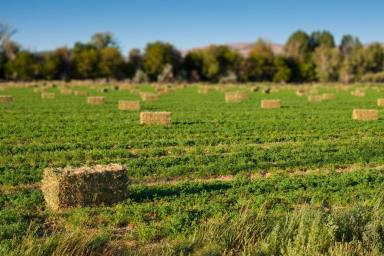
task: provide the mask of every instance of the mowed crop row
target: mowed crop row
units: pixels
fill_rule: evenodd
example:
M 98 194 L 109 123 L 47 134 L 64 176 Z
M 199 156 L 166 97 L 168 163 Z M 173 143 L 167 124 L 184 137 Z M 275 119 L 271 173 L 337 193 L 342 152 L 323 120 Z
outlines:
M 76 166 L 115 162 L 125 164 L 131 177 L 170 177 L 184 175 L 195 177 L 232 174 L 247 172 L 273 171 L 275 169 L 285 169 L 289 170 L 346 165 L 356 163 L 384 163 L 383 119 L 371 122 L 359 122 L 351 119 L 352 108 L 377 108 L 376 103 L 377 98 L 383 97 L 384 92 L 368 89 L 365 97 L 354 97 L 348 92 L 336 92 L 334 88 L 324 87 L 319 91 L 335 93 L 336 99 L 312 103 L 304 97 L 298 97 L 293 90 L 283 89 L 266 95 L 261 92 L 247 92 L 250 98 L 238 103 L 226 103 L 222 92 L 214 91 L 201 95 L 195 87 L 190 87 L 161 96 L 159 100 L 141 103 L 141 110 L 146 111 L 172 111 L 172 125 L 168 127 L 139 125 L 139 111 L 120 111 L 117 106 L 120 99 L 139 100 L 139 96 L 125 91 L 110 90 L 106 93 L 100 93 L 96 90 L 88 89 L 90 95 L 103 95 L 106 100 L 105 104 L 96 106 L 87 104 L 86 97 L 62 94 L 55 88 L 48 89 L 58 95 L 53 100 L 44 100 L 30 89 L 7 89 L 5 93 L 13 95 L 14 103 L 1 105 L 1 122 L 0 167 L 0 184 L 20 184 L 40 181 L 44 166 Z M 261 109 L 260 100 L 278 98 L 282 101 L 282 109 Z M 153 88 L 143 85 L 142 91 L 149 91 Z

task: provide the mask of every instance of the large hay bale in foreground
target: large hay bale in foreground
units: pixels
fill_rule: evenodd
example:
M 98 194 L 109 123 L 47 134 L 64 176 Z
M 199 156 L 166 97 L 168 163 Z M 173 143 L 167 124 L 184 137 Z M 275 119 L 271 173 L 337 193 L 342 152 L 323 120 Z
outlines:
M 8 95 L 0 95 L 0 103 L 9 103 L 13 101 L 13 97 Z
M 377 105 L 381 107 L 383 107 L 384 105 L 384 98 L 379 99 L 377 101 Z
M 355 120 L 378 120 L 379 116 L 379 114 L 378 110 L 370 109 L 354 109 L 352 115 L 352 119 Z
M 153 93 L 148 93 L 148 92 L 146 93 L 141 93 L 140 95 L 142 100 L 145 101 L 154 101 L 159 99 L 158 95 L 157 95 Z
M 261 103 L 261 108 L 266 109 L 282 108 L 281 107 L 281 101 L 279 99 L 275 99 L 273 100 L 262 100 Z
M 118 106 L 120 110 L 140 110 L 140 102 L 138 101 L 132 101 L 120 100 Z
M 96 105 L 100 105 L 105 103 L 105 97 L 101 96 L 89 96 L 87 99 L 88 104 Z
M 151 124 L 158 125 L 171 125 L 171 117 L 172 113 L 170 112 L 141 112 L 140 115 L 140 124 L 148 124 L 153 125 Z
M 240 102 L 244 100 L 248 99 L 248 97 L 247 93 L 243 92 L 228 92 L 226 93 L 225 94 L 225 101 L 228 103 L 235 103 Z
M 320 95 L 312 95 L 308 96 L 308 101 L 311 102 L 321 102 L 323 99 L 324 98 Z
M 88 96 L 88 92 L 83 90 L 75 90 L 74 93 L 75 96 Z
M 123 200 L 127 195 L 127 188 L 129 180 L 126 174 L 126 169 L 122 166 L 118 164 L 111 164 L 107 165 L 97 165 L 93 167 L 69 168 L 45 168 L 41 188 L 48 207 L 54 210 L 58 210 L 73 207 L 108 205 Z
M 54 99 L 55 97 L 55 93 L 48 92 L 45 92 L 41 93 L 41 98 L 44 99 Z

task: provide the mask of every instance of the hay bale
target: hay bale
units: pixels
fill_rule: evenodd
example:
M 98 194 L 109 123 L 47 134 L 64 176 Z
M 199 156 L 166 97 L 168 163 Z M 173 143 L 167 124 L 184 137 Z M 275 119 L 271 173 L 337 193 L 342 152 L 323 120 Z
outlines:
M 308 96 L 308 101 L 311 102 L 321 102 L 323 99 L 324 98 L 320 95 L 312 95 Z
M 88 96 L 88 92 L 87 91 L 79 90 L 75 90 L 74 93 L 75 96 Z
M 210 87 L 212 86 L 200 86 L 198 89 L 198 93 L 201 94 L 208 94 L 209 92 L 214 90 L 215 89 Z
M 105 97 L 101 96 L 89 96 L 87 99 L 88 104 L 96 105 L 100 105 L 105 103 Z
M 122 110 L 140 110 L 140 102 L 138 101 L 132 101 L 120 100 L 118 106 L 119 109 Z
M 98 92 L 103 93 L 107 93 L 109 89 L 105 87 L 106 88 L 100 88 L 99 87 Z
M 55 97 L 55 93 L 48 92 L 45 92 L 41 93 L 41 98 L 44 99 L 54 99 Z
M 13 101 L 13 97 L 8 95 L 0 95 L 0 103 L 9 103 Z
M 159 96 L 153 93 L 145 92 L 147 93 L 141 93 L 140 95 L 142 100 L 145 101 L 154 101 L 159 99 Z
M 271 93 L 271 88 L 266 88 L 263 90 L 263 94 L 267 94 Z
M 305 96 L 307 92 L 305 89 L 299 89 L 297 90 L 296 91 L 296 95 L 300 97 Z
M 126 169 L 122 166 L 118 164 L 111 164 L 107 165 L 97 165 L 92 167 L 70 168 L 45 168 L 41 188 L 48 207 L 54 210 L 59 210 L 71 207 L 96 206 L 101 205 L 108 205 L 123 200 L 127 195 L 127 188 L 129 180 L 126 174 Z
M 323 93 L 321 96 L 323 100 L 332 100 L 336 98 L 336 96 L 334 94 L 330 93 Z
M 365 92 L 361 90 L 357 89 L 355 91 L 351 92 L 351 95 L 359 97 L 364 97 L 365 96 Z
M 225 101 L 228 103 L 237 103 L 242 101 L 248 99 L 248 97 L 247 93 L 243 92 L 229 92 L 225 93 Z
M 377 101 L 377 105 L 381 107 L 383 107 L 384 105 L 384 98 L 379 99 Z
M 67 88 L 60 88 L 60 93 L 66 95 L 71 95 L 72 94 L 72 90 Z
M 352 119 L 355 120 L 378 120 L 379 116 L 379 114 L 378 110 L 372 109 L 354 109 L 352 115 Z
M 281 101 L 279 99 L 276 99 L 272 100 L 261 100 L 261 108 L 266 109 L 270 109 L 281 108 Z
M 140 124 L 144 124 L 165 125 L 171 125 L 171 117 L 172 113 L 170 112 L 141 112 L 140 115 Z

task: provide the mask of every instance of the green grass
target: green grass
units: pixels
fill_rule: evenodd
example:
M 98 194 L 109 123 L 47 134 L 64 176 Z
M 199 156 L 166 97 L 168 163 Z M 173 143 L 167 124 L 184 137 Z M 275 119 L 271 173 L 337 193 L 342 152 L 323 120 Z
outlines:
M 56 87 L 49 90 L 58 93 L 54 100 L 43 100 L 30 88 L 8 88 L 0 94 L 14 95 L 14 103 L 0 105 L 0 183 L 3 191 L 0 195 L 0 254 L 9 255 L 112 255 L 120 254 L 209 255 L 320 255 L 380 255 L 384 253 L 382 240 L 384 221 L 379 213 L 384 211 L 381 201 L 384 184 L 384 118 L 373 122 L 359 122 L 351 120 L 352 108 L 376 108 L 376 98 L 384 98 L 384 89 L 369 88 L 365 97 L 352 97 L 349 92 L 338 92 L 332 87 L 320 87 L 320 92 L 336 92 L 336 99 L 310 104 L 306 98 L 296 96 L 295 91 L 287 88 L 268 95 L 257 92 L 249 92 L 249 100 L 233 104 L 225 103 L 223 93 L 215 91 L 205 95 L 197 94 L 197 87 L 189 87 L 161 97 L 159 101 L 142 102 L 142 110 L 171 111 L 173 124 L 169 127 L 139 125 L 139 111 L 125 112 L 118 110 L 117 104 L 120 99 L 139 99 L 138 95 L 123 91 L 110 90 L 105 94 L 89 89 L 90 95 L 106 95 L 106 105 L 94 106 L 86 104 L 86 97 L 60 94 Z M 137 182 L 129 188 L 129 197 L 124 201 L 110 207 L 71 209 L 58 213 L 46 209 L 41 191 L 30 185 L 40 181 L 43 169 L 48 166 L 73 166 L 92 165 L 100 163 L 121 163 L 127 167 L 128 175 Z M 280 98 L 283 105 L 282 109 L 268 110 L 260 109 L 260 100 L 266 98 Z M 195 183 L 192 179 L 233 174 L 235 179 Z M 168 184 L 146 184 L 145 180 L 154 180 L 181 179 L 183 182 Z M 266 172 L 273 174 L 268 178 L 250 179 L 248 174 L 257 174 Z M 153 91 L 152 87 L 144 86 L 141 91 Z M 300 171 L 302 175 L 288 175 Z M 341 167 L 348 171 L 339 173 Z

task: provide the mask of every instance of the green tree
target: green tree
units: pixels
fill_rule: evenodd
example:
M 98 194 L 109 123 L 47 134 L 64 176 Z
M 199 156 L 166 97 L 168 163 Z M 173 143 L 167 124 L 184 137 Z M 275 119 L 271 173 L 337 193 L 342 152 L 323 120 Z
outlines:
M 90 41 L 90 45 L 94 46 L 96 49 L 100 50 L 104 48 L 111 47 L 115 47 L 116 45 L 116 43 L 113 37 L 113 34 L 109 32 L 100 32 L 93 34 Z
M 354 37 L 351 35 L 348 34 L 343 36 L 340 45 L 340 52 L 344 58 L 345 56 L 351 57 L 355 48 L 357 47 L 361 47 L 362 45 L 358 37 Z
M 99 76 L 98 64 L 99 62 L 99 54 L 96 48 L 92 46 L 86 44 L 76 43 L 73 49 L 73 54 L 76 72 L 76 75 L 78 78 L 85 79 L 95 78 Z
M 44 75 L 45 79 L 61 79 L 66 80 L 71 78 L 72 74 L 73 65 L 71 57 L 71 53 L 70 50 L 64 47 L 65 48 L 59 48 L 55 50 L 44 55 L 43 70 Z
M 376 73 L 384 70 L 384 50 L 380 43 L 373 43 L 366 48 L 364 52 L 364 57 L 365 71 L 371 73 Z
M 309 43 L 311 51 L 314 51 L 316 48 L 320 47 L 327 48 L 334 48 L 335 46 L 335 41 L 333 35 L 328 31 L 324 31 L 318 31 L 312 32 L 309 41 Z
M 317 77 L 319 81 L 324 82 L 336 81 L 338 78 L 338 74 L 340 63 L 340 56 L 338 48 L 331 48 L 324 46 L 323 47 L 319 47 L 315 50 L 314 57 L 314 62 L 316 66 L 316 71 Z
M 290 82 L 292 77 L 292 69 L 291 69 L 289 61 L 285 57 L 281 56 L 277 56 L 274 60 L 275 72 L 273 77 L 273 81 L 276 82 Z
M 284 47 L 285 54 L 289 57 L 299 60 L 305 60 L 309 58 L 310 54 L 310 38 L 308 34 L 305 32 L 300 30 L 295 32 L 288 38 L 288 40 Z
M 100 59 L 98 69 L 99 67 L 100 74 L 101 76 L 109 79 L 112 78 L 122 78 L 123 74 L 123 70 L 124 60 L 120 52 L 117 48 L 111 47 L 107 47 L 100 50 Z
M 204 54 L 202 50 L 194 50 L 187 53 L 183 61 L 183 70 L 185 70 L 187 79 L 192 82 L 196 82 L 204 78 L 203 70 L 204 58 Z
M 173 72 L 178 72 L 181 62 L 181 56 L 180 52 L 176 49 L 171 44 L 158 41 L 153 43 L 149 43 L 146 47 L 145 52 L 143 66 L 146 73 L 152 81 L 156 80 L 158 76 L 163 70 L 166 65 L 169 64 L 173 67 Z
M 24 80 L 31 80 L 39 77 L 41 69 L 40 64 L 35 56 L 31 53 L 27 51 L 21 51 L 16 54 L 15 58 L 7 62 L 5 66 L 6 77 L 9 79 Z

